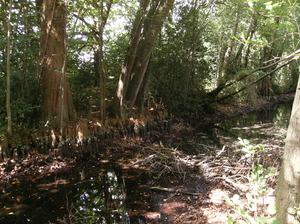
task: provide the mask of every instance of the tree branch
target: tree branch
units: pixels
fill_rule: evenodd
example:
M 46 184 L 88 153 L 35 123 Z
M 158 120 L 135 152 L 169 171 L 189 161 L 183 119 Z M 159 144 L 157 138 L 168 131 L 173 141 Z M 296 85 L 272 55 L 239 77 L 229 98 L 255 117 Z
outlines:
M 296 56 L 294 55 L 300 54 L 300 49 L 298 49 L 286 57 L 271 64 L 263 67 L 260 67 L 243 76 L 238 78 L 231 82 L 225 85 L 224 85 L 222 89 L 224 89 L 228 87 L 233 85 L 234 84 L 243 80 L 256 72 L 265 70 L 278 64 L 289 59 L 290 58 Z M 271 73 L 276 71 L 280 68 L 284 67 L 283 66 L 279 66 L 278 69 L 271 70 L 273 71 L 266 73 L 270 75 Z M 292 60 L 293 62 L 294 58 L 288 61 L 288 65 Z M 287 65 L 285 62 L 283 65 Z
M 264 75 L 258 79 L 250 83 L 249 85 L 245 86 L 238 90 L 228 95 L 222 97 L 214 101 L 216 102 L 220 102 L 233 96 L 243 91 L 253 85 L 270 75 L 272 74 L 281 68 L 287 65 L 293 61 L 294 60 L 296 60 L 293 58 L 289 60 L 276 68 L 269 72 Z M 295 52 L 297 52 L 299 53 L 300 51 L 300 49 Z M 294 52 L 295 53 L 294 55 L 298 54 Z M 285 59 L 287 59 L 286 57 Z

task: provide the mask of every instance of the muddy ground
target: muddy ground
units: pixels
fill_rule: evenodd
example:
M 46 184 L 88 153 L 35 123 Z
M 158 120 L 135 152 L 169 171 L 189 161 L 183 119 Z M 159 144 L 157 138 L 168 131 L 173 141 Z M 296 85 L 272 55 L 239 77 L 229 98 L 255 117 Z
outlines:
M 227 147 L 219 148 L 204 145 L 201 152 L 193 156 L 164 144 L 169 139 L 175 139 L 179 140 L 200 126 L 216 122 L 236 116 L 244 115 L 253 110 L 292 100 L 293 94 L 284 94 L 271 101 L 265 100 L 259 100 L 255 109 L 249 105 L 219 105 L 212 115 L 208 115 L 194 119 L 173 119 L 172 133 L 153 133 L 138 139 L 133 138 L 114 142 L 98 153 L 84 155 L 80 158 L 61 158 L 57 156 L 42 155 L 33 152 L 26 158 L 18 161 L 8 160 L 0 164 L 0 190 L 8 184 L 16 184 L 23 178 L 32 179 L 41 178 L 52 173 L 63 172 L 74 167 L 105 159 L 112 161 L 118 166 L 141 170 L 156 180 L 150 184 L 141 187 L 141 191 L 147 191 L 153 203 L 159 203 L 157 209 L 150 212 L 142 205 L 137 209 L 130 212 L 130 217 L 141 216 L 144 223 L 226 223 L 229 216 L 236 220 L 241 217 L 234 211 L 233 207 L 226 204 L 224 198 L 224 194 L 231 198 L 235 194 L 240 195 L 239 203 L 245 207 L 249 205 L 244 195 L 252 188 L 247 178 L 251 171 L 251 167 L 255 159 L 238 152 L 233 154 L 231 149 Z M 269 153 L 260 153 L 260 163 L 265 168 L 272 166 L 278 171 L 280 167 L 280 158 L 283 152 L 285 136 L 267 139 L 262 143 Z M 252 216 L 256 210 L 260 216 L 266 216 L 264 207 L 274 202 L 274 191 L 276 187 L 276 175 L 265 184 L 266 189 L 263 199 L 259 195 L 256 199 L 258 208 L 249 212 Z M 136 200 L 128 198 L 129 202 Z

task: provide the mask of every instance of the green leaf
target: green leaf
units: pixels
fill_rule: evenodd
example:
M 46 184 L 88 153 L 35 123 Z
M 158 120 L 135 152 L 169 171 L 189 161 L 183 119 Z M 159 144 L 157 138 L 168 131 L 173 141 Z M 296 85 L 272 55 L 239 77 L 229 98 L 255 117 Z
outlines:
M 270 220 L 269 223 L 272 224 L 280 224 L 282 223 L 278 220 Z
M 243 209 L 239 209 L 239 213 L 244 216 L 245 215 L 247 215 L 246 211 Z
M 260 223 L 264 223 L 268 222 L 268 219 L 264 217 L 258 217 L 257 216 L 256 221 Z
M 231 217 L 229 217 L 227 221 L 229 224 L 233 224 L 234 222 L 233 218 Z
M 231 206 L 235 206 L 235 205 L 230 199 L 227 195 L 223 195 L 223 197 L 225 200 L 227 205 Z
M 250 141 L 247 139 L 243 139 L 244 144 L 250 144 Z
M 276 214 L 278 210 L 278 208 L 276 204 L 273 203 L 271 204 L 267 207 L 267 211 L 269 215 L 273 215 L 272 216 Z
M 236 39 L 234 40 L 239 40 L 239 38 L 233 35 L 231 35 L 231 38 Z
M 264 148 L 264 146 L 260 144 L 258 144 L 257 147 L 262 148 Z

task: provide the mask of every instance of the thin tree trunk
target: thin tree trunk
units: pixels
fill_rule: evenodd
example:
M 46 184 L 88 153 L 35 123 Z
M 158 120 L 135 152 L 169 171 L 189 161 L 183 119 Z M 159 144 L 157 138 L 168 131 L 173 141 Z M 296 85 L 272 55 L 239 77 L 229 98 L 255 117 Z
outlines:
M 94 47 L 96 56 L 95 60 L 97 71 L 99 75 L 100 84 L 99 82 L 100 94 L 99 99 L 100 101 L 100 116 L 101 120 L 105 120 L 105 113 L 106 109 L 105 102 L 105 96 L 106 76 L 106 72 L 104 64 L 103 47 L 103 36 L 104 28 L 107 22 L 107 21 L 113 1 L 113 0 L 108 1 L 106 4 L 106 8 L 104 8 L 103 0 L 101 2 L 101 3 L 99 11 L 99 16 L 98 21 L 96 26 L 96 30 L 99 31 L 93 34 L 97 44 Z
M 241 43 L 237 52 L 235 56 L 234 62 L 235 60 L 236 67 L 241 67 L 242 61 L 242 56 L 243 50 L 246 44 L 247 44 L 246 41 L 250 39 L 251 40 L 255 32 L 255 28 L 257 23 L 256 20 L 256 12 L 254 12 L 252 16 L 251 22 L 249 24 L 248 31 L 247 29 L 247 34 L 245 38 L 245 42 Z M 245 61 L 248 60 L 248 56 L 250 52 L 248 52 L 250 49 L 250 44 L 248 44 L 248 47 L 246 51 L 245 57 Z M 244 65 L 247 65 L 247 63 L 244 63 Z M 245 66 L 244 68 L 246 68 Z
M 6 1 L 2 0 L 2 5 L 5 10 L 4 23 L 5 32 L 6 40 L 6 77 L 7 75 L 6 84 L 6 101 L 7 121 L 7 133 L 9 137 L 12 133 L 12 126 L 11 107 L 11 103 L 10 105 L 11 98 L 11 94 L 10 96 L 11 90 L 10 86 L 11 74 L 11 67 L 10 63 L 11 63 L 10 57 L 11 49 L 11 43 L 10 45 L 11 39 L 11 24 L 10 26 L 12 7 L 12 0 L 9 0 L 8 6 L 8 10 Z

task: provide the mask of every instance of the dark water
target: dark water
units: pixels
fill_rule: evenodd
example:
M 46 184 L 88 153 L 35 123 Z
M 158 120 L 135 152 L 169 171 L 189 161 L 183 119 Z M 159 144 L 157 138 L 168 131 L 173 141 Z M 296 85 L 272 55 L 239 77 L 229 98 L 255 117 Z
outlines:
M 274 106 L 275 107 L 266 108 L 246 114 L 211 125 L 204 127 L 200 127 L 196 132 L 194 136 L 190 136 L 189 140 L 200 142 L 194 139 L 202 139 L 203 144 L 219 147 L 226 145 L 231 145 L 235 142 L 239 141 L 238 138 L 244 139 L 248 139 L 251 144 L 259 144 L 266 140 L 270 138 L 281 138 L 285 136 L 288 125 L 292 107 L 292 102 L 287 103 Z
M 142 212 L 146 202 L 141 202 L 142 197 L 144 201 L 146 197 L 146 192 L 141 192 L 141 182 L 145 182 L 140 170 L 112 169 L 111 164 L 105 162 L 100 164 L 87 166 L 80 169 L 76 169 L 37 180 L 28 180 L 21 183 L 16 183 L 4 189 L 1 195 L 1 204 L 0 223 L 132 223 L 128 214 L 128 208 L 134 208 L 137 203 L 143 203 L 143 206 L 139 206 Z M 135 214 L 134 220 L 139 220 L 139 214 Z M 146 208 L 150 209 L 150 205 Z M 128 192 L 131 195 L 127 196 Z
M 155 212 L 158 205 L 150 199 L 148 190 L 150 179 L 140 170 L 122 168 L 116 169 L 114 165 L 106 161 L 97 164 L 93 164 L 63 173 L 48 176 L 41 179 L 27 180 L 20 183 L 16 183 L 1 189 L 0 212 L 0 223 L 147 223 L 143 218 L 144 212 Z M 205 145 L 220 147 L 227 144 L 231 144 L 239 138 L 244 138 L 248 139 L 252 142 L 258 143 L 270 137 L 285 135 L 288 124 L 292 103 L 280 104 L 273 108 L 268 108 L 216 124 L 200 128 L 192 135 L 188 136 L 185 144 L 181 144 L 178 148 L 190 154 L 196 154 L 203 151 Z

